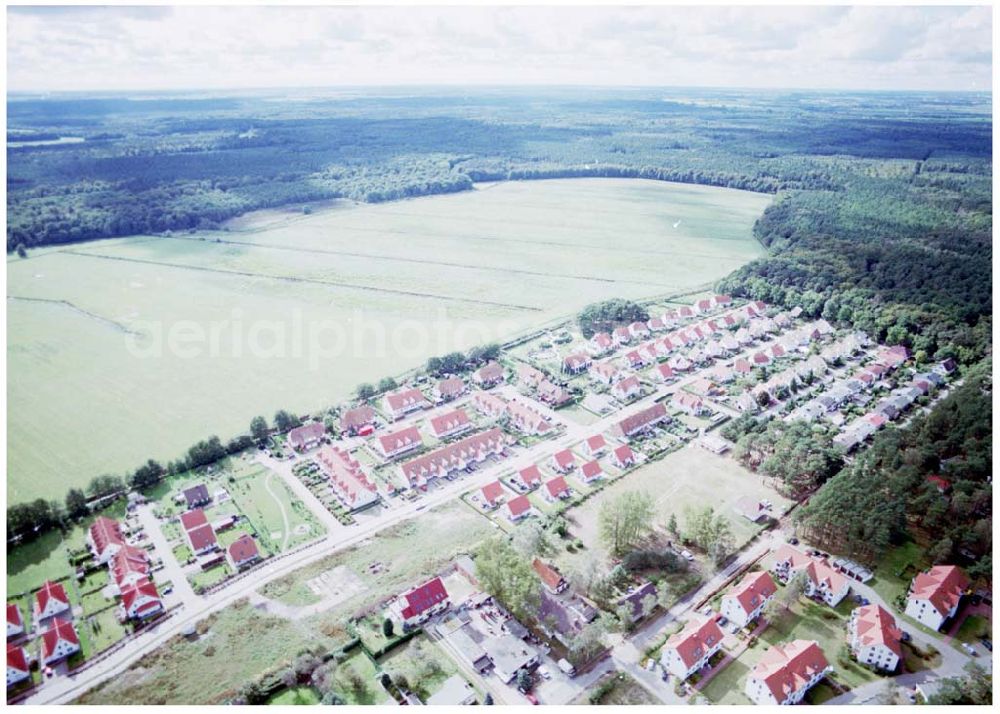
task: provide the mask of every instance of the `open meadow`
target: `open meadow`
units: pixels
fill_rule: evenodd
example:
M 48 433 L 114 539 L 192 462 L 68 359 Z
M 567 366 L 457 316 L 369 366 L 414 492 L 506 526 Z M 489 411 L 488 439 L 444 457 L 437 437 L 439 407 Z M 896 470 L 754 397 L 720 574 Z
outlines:
M 228 231 L 155 237 L 144 236 L 47 248 L 8 261 L 8 500 L 13 503 L 36 497 L 62 497 L 68 486 L 84 485 L 95 475 L 134 468 L 147 458 L 169 460 L 214 432 L 225 438 L 245 430 L 254 414 L 273 415 L 276 409 L 316 410 L 347 396 L 356 385 L 420 365 L 426 357 L 508 336 L 608 297 L 633 298 L 690 291 L 715 281 L 762 253 L 750 228 L 772 197 L 736 190 L 638 180 L 582 179 L 490 184 L 470 192 L 376 205 L 344 205 L 279 221 L 245 219 Z M 325 323 L 321 338 L 310 341 L 310 327 Z M 313 341 L 327 351 L 309 350 Z

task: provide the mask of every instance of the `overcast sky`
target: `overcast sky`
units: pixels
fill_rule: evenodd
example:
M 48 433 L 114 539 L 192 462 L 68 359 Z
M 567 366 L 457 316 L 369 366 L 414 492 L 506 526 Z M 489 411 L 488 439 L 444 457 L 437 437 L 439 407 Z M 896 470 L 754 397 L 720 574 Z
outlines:
M 990 90 L 991 86 L 991 10 L 987 7 L 822 7 L 753 9 L 748 7 L 462 8 L 267 8 L 191 7 L 15 8 L 8 9 L 8 89 L 13 91 L 231 88 L 298 86 L 428 84 L 560 84 L 892 89 Z

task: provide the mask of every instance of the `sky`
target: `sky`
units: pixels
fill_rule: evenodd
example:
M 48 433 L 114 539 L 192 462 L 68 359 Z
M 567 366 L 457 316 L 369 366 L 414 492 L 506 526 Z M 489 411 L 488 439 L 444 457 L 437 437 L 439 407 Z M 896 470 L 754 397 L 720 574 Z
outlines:
M 244 89 L 263 87 L 310 87 L 374 85 L 562 85 L 939 90 L 991 90 L 991 7 L 820 6 L 800 7 L 431 7 L 90 7 L 7 8 L 8 91 Z

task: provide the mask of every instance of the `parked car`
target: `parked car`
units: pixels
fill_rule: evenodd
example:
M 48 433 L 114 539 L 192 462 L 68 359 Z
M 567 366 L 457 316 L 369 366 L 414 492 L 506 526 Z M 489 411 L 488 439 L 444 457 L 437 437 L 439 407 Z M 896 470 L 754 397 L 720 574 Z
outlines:
M 992 652 L 992 640 L 986 636 L 982 636 L 979 641 L 988 651 Z
M 694 560 L 694 558 L 693 554 L 689 551 L 685 549 L 686 550 L 682 550 L 681 555 L 685 560 L 689 561 L 689 562 Z
M 538 668 L 539 673 L 543 678 L 543 679 L 547 680 L 551 679 L 551 672 L 544 665 Z
M 534 695 L 530 693 L 526 693 L 525 695 L 524 693 L 525 698 L 533 705 L 538 705 L 539 703 L 537 699 Z
M 966 651 L 969 655 L 974 657 L 979 655 L 978 654 L 974 647 L 968 643 L 962 643 L 962 649 Z

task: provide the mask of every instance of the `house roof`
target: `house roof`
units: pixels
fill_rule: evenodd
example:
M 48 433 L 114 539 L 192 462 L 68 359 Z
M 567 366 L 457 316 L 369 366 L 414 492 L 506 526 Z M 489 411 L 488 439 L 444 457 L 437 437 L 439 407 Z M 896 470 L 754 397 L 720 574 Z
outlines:
M 607 445 L 606 441 L 601 433 L 587 438 L 586 442 L 588 449 L 592 452 L 606 447 Z
M 873 604 L 858 608 L 855 612 L 855 631 L 859 641 L 862 646 L 882 645 L 888 648 L 898 656 L 903 657 L 901 645 L 902 633 L 893 616 L 883 607 L 877 604 Z
M 784 645 L 775 645 L 766 651 L 752 671 L 750 676 L 763 682 L 778 702 L 783 702 L 793 693 L 801 690 L 817 672 L 824 670 L 830 665 L 816 641 L 795 640 Z
M 656 369 L 663 378 L 668 379 L 674 376 L 672 368 L 666 363 L 662 363 L 657 365 Z
M 79 640 L 76 632 L 71 622 L 57 617 L 53 621 L 50 626 L 42 635 L 43 641 L 43 645 L 42 649 L 43 659 L 48 659 L 54 652 L 57 645 L 60 640 L 66 641 L 72 644 L 79 645 Z
M 214 531 L 208 523 L 188 530 L 188 536 L 193 548 L 197 551 L 217 543 L 217 540 Z
M 469 459 L 486 450 L 495 448 L 505 443 L 506 439 L 502 431 L 497 427 L 472 435 L 405 462 L 400 468 L 401 472 L 412 484 L 420 477 L 435 477 L 441 474 L 442 470 L 449 470 L 460 467 L 464 467 Z
M 463 409 L 456 409 L 454 410 L 434 417 L 430 420 L 431 428 L 435 435 L 443 434 L 470 424 L 469 418 Z
M 551 496 L 556 497 L 560 497 L 564 492 L 568 491 L 568 486 L 563 476 L 558 476 L 546 482 L 545 483 L 545 487 Z
M 44 611 L 50 600 L 54 600 L 65 605 L 69 604 L 68 598 L 62 584 L 57 583 L 50 581 L 46 581 L 35 595 L 37 606 L 39 611 Z
M 566 468 L 575 464 L 575 455 L 568 449 L 564 449 L 554 454 L 553 458 L 560 468 Z
M 417 404 L 425 405 L 429 403 L 420 390 L 415 388 L 411 388 L 386 395 L 385 399 L 390 408 L 395 411 Z
M 184 490 L 183 494 L 189 506 L 209 500 L 209 495 L 207 487 L 203 484 L 197 484 Z
M 765 600 L 776 593 L 776 586 L 770 574 L 765 571 L 749 574 L 729 591 L 725 597 L 735 599 L 740 605 L 744 612 L 749 613 L 753 611 Z
M 441 380 L 437 383 L 437 391 L 443 396 L 454 396 L 461 393 L 465 387 L 463 380 L 459 377 L 453 377 Z
M 542 476 L 538 466 L 534 464 L 519 471 L 519 476 L 522 482 L 529 487 L 539 483 L 541 483 Z
M 435 578 L 402 595 L 407 605 L 402 609 L 402 613 L 405 618 L 416 617 L 440 603 L 448 599 L 448 593 L 440 577 Z
M 199 527 L 208 523 L 207 518 L 203 510 L 199 508 L 197 508 L 181 514 L 180 518 L 183 529 L 188 531 L 194 528 Z
M 632 375 L 618 382 L 613 388 L 614 390 L 622 393 L 626 393 L 632 390 L 640 388 L 640 383 L 638 377 L 634 375 Z
M 969 581 L 956 566 L 945 565 L 933 567 L 926 572 L 918 574 L 914 579 L 911 591 L 911 597 L 927 600 L 942 615 L 947 615 L 958 603 L 964 591 L 969 586 Z
M 124 589 L 121 594 L 122 602 L 126 612 L 130 611 L 135 603 L 143 596 L 159 600 L 159 594 L 154 583 L 146 579 Z
M 530 500 L 524 495 L 520 495 L 508 501 L 507 507 L 511 515 L 516 517 L 530 510 L 532 507 Z
M 247 561 L 259 556 L 259 551 L 255 541 L 248 533 L 242 533 L 238 538 L 229 545 L 227 549 L 229 556 L 235 564 Z
M 7 623 L 10 625 L 14 625 L 23 628 L 23 619 L 19 608 L 16 603 L 7 603 Z
M 503 488 L 499 481 L 494 481 L 482 487 L 481 492 L 485 501 L 490 504 L 494 503 L 503 496 Z
M 144 577 L 149 571 L 149 559 L 148 554 L 144 549 L 126 545 L 114 555 L 110 563 L 110 569 L 116 583 L 121 584 L 129 574 L 136 573 Z
M 504 374 L 503 367 L 498 363 L 494 361 L 487 364 L 480 368 L 475 374 L 477 379 L 482 382 L 502 380 Z
M 733 369 L 736 371 L 742 373 L 747 373 L 752 371 L 752 367 L 748 361 L 744 358 L 740 358 L 735 361 Z
M 629 445 L 625 444 L 617 447 L 614 450 L 614 454 L 619 463 L 623 463 L 629 460 L 634 460 L 634 453 Z
M 663 648 L 675 650 L 686 667 L 690 668 L 702 658 L 707 650 L 713 647 L 722 640 L 723 634 L 718 626 L 714 617 L 692 620 L 683 630 L 670 637 L 665 644 Z
M 8 669 L 14 669 L 20 672 L 29 672 L 30 666 L 28 659 L 27 652 L 24 647 L 12 644 L 7 644 L 7 659 Z
M 617 426 L 622 434 L 628 436 L 650 425 L 659 422 L 667 416 L 665 404 L 661 403 L 656 403 L 651 406 L 623 419 L 619 421 Z
M 125 542 L 121 532 L 120 524 L 117 521 L 105 516 L 98 516 L 90 527 L 89 532 L 91 540 L 99 553 L 103 552 L 109 545 L 115 544 L 120 545 Z
M 423 444 L 421 434 L 416 426 L 410 426 L 392 433 L 378 437 L 380 446 L 384 453 L 390 453 L 400 450 Z
M 532 563 L 532 567 L 544 584 L 553 590 L 557 590 L 564 581 L 563 576 L 553 567 L 545 563 L 540 558 L 535 558 Z
M 326 428 L 324 424 L 319 422 L 312 422 L 295 428 L 290 431 L 288 437 L 289 442 L 294 446 L 304 445 L 305 443 L 322 438 L 326 432 Z M 207 499 L 207 489 L 205 495 Z
M 601 466 L 597 460 L 593 460 L 583 464 L 581 469 L 582 473 L 585 478 L 595 478 L 603 473 Z
M 323 447 L 315 457 L 324 473 L 339 491 L 341 497 L 353 505 L 361 499 L 370 499 L 370 494 L 376 492 L 376 486 L 370 479 L 359 462 L 346 451 L 334 446 L 328 445 Z
M 366 405 L 348 410 L 341 415 L 341 425 L 343 429 L 351 430 L 372 423 L 375 419 L 375 411 L 371 406 Z
M 611 346 L 613 342 L 609 334 L 604 332 L 594 334 L 590 341 L 604 350 L 605 349 Z

